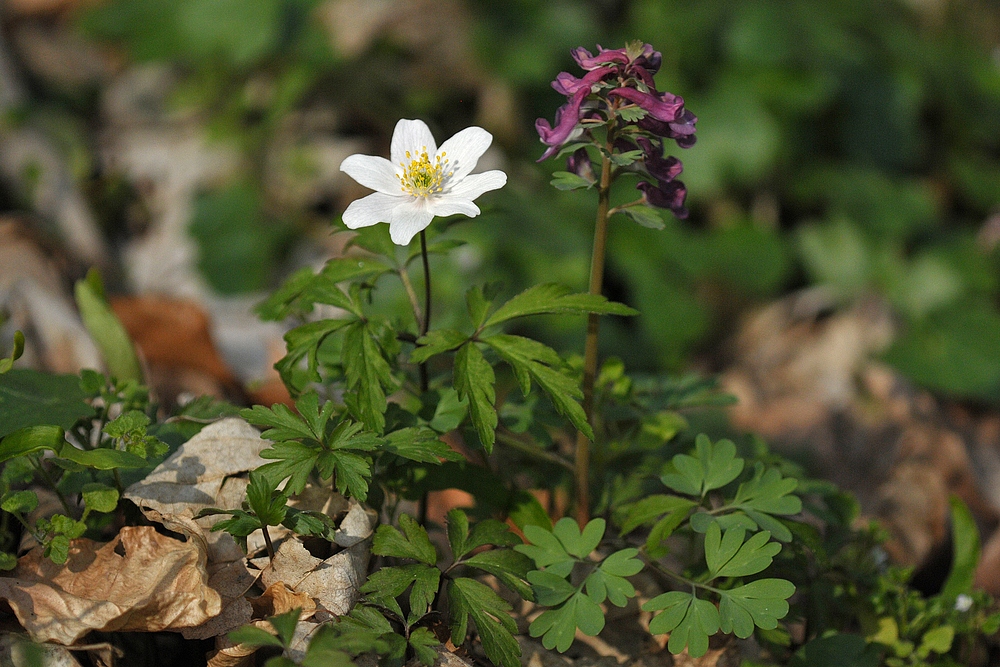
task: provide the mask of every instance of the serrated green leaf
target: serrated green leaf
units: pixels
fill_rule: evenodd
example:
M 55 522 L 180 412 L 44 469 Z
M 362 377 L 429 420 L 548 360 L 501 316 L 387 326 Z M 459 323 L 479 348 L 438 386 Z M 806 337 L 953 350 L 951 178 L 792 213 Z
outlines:
M 705 654 L 708 648 L 708 638 L 719 630 L 719 612 L 711 602 L 699 599 L 689 593 L 673 591 L 657 596 L 643 605 L 643 609 L 649 611 L 663 610 L 650 621 L 649 630 L 652 634 L 670 633 L 668 648 L 672 654 L 679 654 L 686 646 L 691 656 L 697 658 Z
M 714 521 L 707 530 L 705 538 L 705 555 L 711 578 L 724 576 L 733 577 L 745 576 L 755 574 L 767 568 L 781 549 L 781 545 L 776 542 L 770 542 L 770 532 L 764 531 L 754 534 L 744 542 L 745 530 L 741 527 L 731 528 L 722 533 L 718 523 Z
M 479 329 L 485 320 L 492 302 L 494 294 L 491 285 L 486 285 L 485 287 L 473 286 L 466 293 L 466 299 L 467 309 L 474 327 Z
M 410 362 L 415 363 L 422 363 L 439 354 L 459 348 L 469 340 L 469 336 L 459 331 L 451 329 L 436 329 L 429 332 L 417 340 L 418 347 L 410 354 Z
M 317 445 L 313 444 L 309 445 L 293 441 L 277 442 L 270 448 L 264 450 L 259 454 L 264 459 L 277 459 L 273 462 L 265 464 L 257 468 L 257 472 L 268 477 L 275 486 L 287 479 L 283 490 L 290 494 L 296 494 L 301 492 L 305 487 L 311 473 L 315 467 L 322 449 Z
M 621 535 L 625 535 L 640 526 L 658 520 L 664 515 L 681 514 L 684 518 L 690 510 L 698 504 L 694 501 L 677 496 L 662 494 L 657 494 L 646 497 L 627 507 L 626 519 L 621 527 Z
M 34 452 L 47 450 L 58 451 L 66 444 L 63 429 L 58 426 L 31 426 L 12 432 L 0 441 L 0 462 L 6 461 L 13 458 Z
M 213 531 L 225 531 L 236 537 L 246 537 L 255 531 L 262 528 L 262 523 L 256 516 L 243 510 L 216 510 L 216 508 L 209 508 L 200 512 L 198 516 L 206 516 L 212 514 L 223 513 L 230 514 L 231 518 L 220 521 L 214 524 L 211 529 Z
M 150 418 L 144 413 L 138 410 L 131 410 L 120 415 L 116 418 L 106 424 L 103 429 L 104 433 L 113 438 L 124 438 L 132 432 L 139 431 L 145 435 L 146 428 L 151 422 Z
M 90 269 L 86 278 L 77 282 L 75 286 L 75 298 L 84 325 L 101 351 L 110 374 L 121 381 L 133 380 L 141 383 L 143 375 L 132 341 L 124 327 L 104 298 L 99 275 L 95 269 Z
M 626 316 L 637 315 L 638 311 L 622 304 L 608 301 L 604 296 L 585 293 L 574 293 L 566 286 L 554 283 L 547 283 L 530 287 L 499 307 L 485 323 L 484 328 L 494 326 L 510 319 L 532 315 L 557 313 L 572 314 L 609 314 Z
M 574 173 L 563 171 L 555 171 L 550 183 L 556 189 L 565 191 L 583 188 L 588 188 L 594 186 L 593 182 Z
M 290 386 L 295 375 L 303 359 L 305 359 L 307 375 L 310 381 L 319 381 L 317 352 L 327 337 L 355 323 L 357 319 L 326 319 L 305 324 L 292 329 L 285 333 L 284 338 L 288 353 L 274 365 L 284 381 Z
M 524 394 L 529 393 L 531 380 L 535 381 L 549 397 L 558 412 L 569 419 L 577 429 L 584 433 L 588 438 L 593 439 L 593 432 L 585 413 L 578 400 L 582 398 L 582 391 L 577 380 L 556 368 L 563 365 L 557 353 L 541 343 L 527 338 L 505 334 L 497 334 L 481 340 L 492 348 L 512 367 Z
M 564 653 L 572 644 L 577 628 L 587 635 L 596 636 L 603 629 L 605 622 L 604 614 L 599 605 L 582 592 L 576 592 L 560 607 L 545 611 L 533 621 L 529 627 L 529 633 L 534 637 L 542 637 L 542 645 L 549 650 L 554 649 Z
M 284 645 L 280 639 L 274 635 L 260 628 L 248 625 L 232 631 L 226 636 L 235 644 L 245 644 L 253 646 L 273 646 L 279 648 L 284 648 Z
M 436 648 L 440 643 L 435 635 L 427 627 L 419 627 L 410 633 L 408 641 L 414 652 L 416 658 L 427 667 L 432 667 L 438 659 L 439 654 Z
M 295 608 L 287 612 L 270 617 L 267 620 L 276 631 L 280 639 L 285 646 L 289 646 L 294 638 L 295 629 L 302 612 L 302 608 Z
M 337 526 L 333 519 L 324 513 L 315 511 L 302 511 L 288 506 L 287 512 L 282 524 L 297 534 L 303 536 L 314 536 L 323 538 L 333 542 Z
M 87 510 L 104 513 L 114 512 L 117 508 L 119 497 L 118 489 L 98 483 L 88 483 L 83 486 L 81 492 L 84 504 Z
M 644 205 L 636 205 L 621 209 L 621 212 L 643 227 L 657 230 L 661 230 L 665 228 L 665 224 L 658 209 Z
M 37 508 L 39 502 L 37 496 L 33 491 L 22 490 L 20 491 L 7 491 L 0 500 L 0 509 L 11 514 L 19 514 L 23 515 L 33 511 Z
M 43 556 L 48 558 L 53 562 L 57 564 L 64 564 L 68 559 L 70 543 L 70 538 L 65 535 L 55 535 L 52 539 L 46 542 L 43 547 Z
M 437 464 L 443 459 L 453 461 L 462 460 L 462 455 L 453 450 L 438 437 L 437 433 L 425 427 L 408 427 L 393 432 L 385 436 L 383 451 L 414 461 Z
M 468 401 L 469 415 L 483 445 L 487 452 L 491 452 L 495 441 L 498 420 L 495 408 L 495 375 L 492 367 L 486 360 L 476 344 L 470 341 L 461 347 L 456 355 L 453 373 L 454 385 L 460 399 Z
M 759 579 L 748 584 L 720 592 L 720 604 L 719 608 L 720 626 L 723 632 L 736 634 L 739 638 L 747 638 L 753 633 L 754 625 L 766 630 L 775 629 L 779 620 L 788 613 L 789 607 L 787 600 L 795 591 L 795 586 L 785 579 Z
M 509 549 L 493 549 L 478 553 L 463 562 L 466 566 L 475 568 L 491 574 L 498 578 L 503 584 L 520 595 L 524 599 L 532 599 L 532 588 L 527 582 L 527 574 L 532 568 L 532 561 L 526 556 Z
M 254 307 L 254 312 L 264 321 L 281 321 L 293 314 L 304 315 L 312 311 L 312 303 L 303 303 L 301 298 L 305 290 L 311 283 L 316 276 L 310 267 L 304 267 L 291 275 L 267 298 Z
M 511 607 L 491 589 L 478 581 L 466 578 L 455 578 L 449 588 L 449 596 L 452 614 L 451 630 L 453 643 L 460 645 L 465 642 L 469 615 L 476 624 L 484 650 L 491 661 L 503 667 L 520 667 L 520 648 L 515 637 L 517 630 L 516 622 L 508 615 Z
M 287 510 L 286 504 L 288 499 L 286 495 L 277 491 L 276 486 L 269 477 L 263 474 L 258 470 L 252 470 L 249 475 L 249 483 L 246 489 L 247 502 L 252 512 L 266 525 L 279 525 L 284 518 Z
M 385 427 L 386 391 L 395 389 L 395 384 L 392 378 L 390 368 L 368 323 L 358 322 L 346 328 L 344 335 L 342 358 L 349 391 L 357 401 L 358 417 L 369 429 L 380 434 Z
M 323 434 L 314 432 L 306 421 L 287 406 L 282 404 L 275 404 L 270 408 L 260 405 L 256 405 L 249 409 L 240 410 L 240 416 L 253 425 L 270 427 L 262 433 L 262 438 L 278 442 L 303 439 L 319 443 Z M 313 392 L 308 392 L 300 397 L 299 402 L 313 400 L 318 401 L 318 396 Z
M 435 565 L 437 561 L 437 553 L 427 534 L 426 530 L 414 519 L 408 515 L 402 513 L 399 518 L 399 522 L 402 532 L 392 526 L 383 524 L 377 530 L 374 537 L 372 548 L 373 553 L 380 555 L 414 559 L 429 565 Z
M 436 595 L 440 581 L 440 571 L 435 567 L 420 563 L 381 568 L 371 574 L 360 590 L 370 602 L 389 608 L 402 617 L 402 611 L 395 600 L 410 587 L 408 624 L 413 624 L 427 614 Z
M 617 110 L 616 113 L 621 119 L 627 123 L 633 123 L 645 117 L 647 113 L 645 109 L 637 106 L 626 106 Z

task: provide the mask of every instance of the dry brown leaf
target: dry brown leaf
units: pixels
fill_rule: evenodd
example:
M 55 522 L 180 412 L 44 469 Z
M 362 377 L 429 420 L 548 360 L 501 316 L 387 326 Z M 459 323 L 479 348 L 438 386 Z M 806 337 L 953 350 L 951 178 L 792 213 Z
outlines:
M 11 578 L 0 578 L 0 598 L 6 599 L 22 624 L 35 640 L 69 645 L 90 631 L 157 631 L 196 626 L 219 614 L 221 607 L 220 595 L 207 585 L 206 546 L 198 536 L 191 535 L 184 541 L 160 534 L 152 527 L 123 527 L 112 542 L 100 544 L 87 539 L 73 540 L 67 564 L 59 565 L 42 556 L 39 547 L 22 557 Z
M 375 513 L 367 511 L 359 504 L 352 502 L 351 508 L 343 519 L 335 537 L 336 542 L 343 550 L 324 560 L 314 556 L 295 538 L 286 539 L 278 548 L 273 563 L 266 558 L 256 559 L 250 563 L 260 569 L 262 583 L 269 587 L 281 581 L 295 592 L 307 595 L 315 600 L 318 609 L 333 615 L 342 615 L 348 612 L 358 599 L 360 586 L 364 583 L 370 551 L 370 540 L 375 524 Z
M 268 587 L 261 596 L 250 600 L 256 618 L 264 618 L 281 614 L 297 608 L 302 610 L 300 619 L 306 619 L 315 611 L 316 605 L 308 595 L 294 591 L 283 582 L 276 582 Z

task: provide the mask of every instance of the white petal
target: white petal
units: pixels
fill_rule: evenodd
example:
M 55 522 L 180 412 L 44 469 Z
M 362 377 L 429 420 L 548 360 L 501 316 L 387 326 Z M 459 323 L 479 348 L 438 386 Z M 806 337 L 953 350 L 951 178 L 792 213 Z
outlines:
M 433 215 L 442 217 L 457 214 L 461 214 L 471 217 L 475 217 L 481 213 L 480 209 L 469 199 L 459 198 L 446 195 L 434 198 L 429 203 Z
M 396 176 L 396 170 L 389 161 L 381 157 L 356 154 L 348 157 L 340 164 L 340 170 L 346 173 L 361 185 L 386 194 L 397 195 L 401 194 L 401 185 Z
M 348 228 L 353 229 L 370 226 L 380 222 L 391 222 L 393 209 L 400 204 L 400 197 L 377 192 L 352 202 L 343 213 L 343 221 Z
M 452 182 L 459 181 L 471 172 L 475 167 L 479 159 L 491 144 L 492 140 L 492 135 L 484 129 L 473 126 L 459 132 L 445 142 L 438 151 L 438 155 L 448 153 L 444 157 L 448 162 L 447 171 L 453 172 L 451 178 Z
M 507 177 L 504 172 L 497 170 L 492 170 L 487 172 L 467 176 L 448 190 L 444 195 L 469 200 L 473 200 L 485 192 L 503 187 L 507 181 Z
M 418 198 L 414 201 L 399 204 L 392 210 L 392 219 L 390 223 L 390 236 L 393 242 L 398 245 L 408 245 L 414 236 L 419 232 L 427 228 L 435 215 L 426 204 L 425 200 Z
M 391 142 L 391 149 L 390 154 L 392 165 L 397 166 L 401 163 L 409 163 L 405 155 L 407 151 L 411 151 L 411 159 L 416 158 L 418 154 L 426 148 L 429 156 L 434 156 L 436 152 L 436 143 L 427 125 L 421 120 L 400 119 L 396 124 Z

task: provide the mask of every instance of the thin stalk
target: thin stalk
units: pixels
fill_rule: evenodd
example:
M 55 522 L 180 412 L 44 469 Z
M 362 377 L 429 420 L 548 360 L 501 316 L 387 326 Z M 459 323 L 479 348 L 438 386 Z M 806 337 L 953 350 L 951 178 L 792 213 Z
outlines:
M 573 463 L 558 455 L 535 447 L 503 432 L 497 431 L 497 439 L 505 445 L 531 456 L 567 469 L 571 471 L 576 471 Z
M 424 301 L 423 316 L 420 326 L 420 336 L 426 335 L 430 328 L 431 312 L 431 277 L 425 231 L 421 230 L 419 234 L 424 277 Z M 428 379 L 426 363 L 420 363 L 420 381 L 422 393 L 428 391 Z
M 422 325 L 423 317 L 416 292 L 409 277 L 406 267 L 402 267 L 398 272 L 413 311 L 416 324 L 419 329 Z
M 601 178 L 598 190 L 598 201 L 590 277 L 589 294 L 600 295 L 602 291 L 605 258 L 611 177 L 611 163 L 607 153 L 602 153 L 602 163 Z M 576 441 L 575 458 L 576 510 L 578 524 L 583 528 L 590 519 L 589 510 L 590 500 L 589 487 L 590 441 L 583 432 L 578 432 Z M 587 322 L 587 329 L 585 345 L 582 406 L 590 424 L 594 427 L 593 410 L 593 396 L 597 367 L 599 315 L 590 313 Z
M 275 553 L 272 541 L 268 530 L 268 526 L 262 523 L 261 529 L 263 537 L 265 542 L 266 549 L 268 553 L 270 561 L 273 562 L 275 557 Z
M 42 476 L 45 482 L 56 494 L 61 504 L 66 512 L 67 516 L 72 516 L 73 513 L 65 496 L 58 488 L 55 482 L 41 463 L 33 458 L 30 458 L 34 466 Z

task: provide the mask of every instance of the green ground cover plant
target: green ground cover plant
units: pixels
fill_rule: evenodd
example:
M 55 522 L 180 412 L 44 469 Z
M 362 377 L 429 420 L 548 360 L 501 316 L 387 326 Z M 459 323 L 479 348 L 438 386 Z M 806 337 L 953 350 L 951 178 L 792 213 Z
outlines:
M 377 192 L 348 206 L 343 222 L 359 230 L 350 255 L 295 274 L 257 309 L 264 319 L 299 321 L 286 335 L 287 354 L 277 365 L 296 405 L 253 406 L 239 412 L 272 443 L 260 456 L 269 462 L 250 472 L 243 509 L 205 508 L 200 516 L 228 515 L 212 529 L 229 532 L 246 549 L 247 537 L 260 529 L 273 562 L 272 526 L 333 543 L 337 526 L 329 515 L 290 507 L 289 500 L 315 484 L 377 508 L 388 520 L 373 534 L 372 551 L 378 558 L 352 612 L 322 627 L 300 658 L 289 653 L 300 609 L 270 618 L 271 631 L 249 626 L 231 634 L 231 640 L 277 650 L 268 665 L 349 664 L 354 656 L 373 651 L 384 665 L 436 661 L 444 636 L 458 647 L 477 642 L 490 660 L 505 667 L 521 664 L 511 603 L 480 579 L 485 574 L 540 611 L 528 628 L 549 649 L 568 651 L 578 631 L 594 636 L 604 628 L 606 604 L 623 607 L 639 593 L 629 578 L 647 570 L 667 589 L 641 604 L 654 614 L 648 631 L 667 635 L 670 652 L 705 655 L 711 636 L 755 637 L 762 651 L 754 664 L 948 665 L 971 659 L 1000 624 L 991 600 L 971 587 L 980 545 L 968 509 L 954 503 L 954 565 L 941 593 L 927 598 L 907 587 L 909 573 L 880 564 L 877 532 L 855 528 L 857 503 L 754 442 L 747 448 L 691 430 L 680 409 L 724 403 L 707 383 L 632 376 L 618 360 L 598 366 L 598 335 L 601 318 L 637 316 L 636 310 L 602 296 L 608 220 L 619 213 L 646 227 L 664 227 L 658 208 L 687 216 L 680 160 L 665 154 L 665 140 L 692 147 L 696 119 L 678 96 L 656 90 L 652 80 L 663 59 L 650 45 L 635 41 L 620 49 L 574 50 L 583 78 L 562 72 L 552 85 L 568 99 L 551 124 L 540 118 L 537 127 L 548 156 L 567 156 L 567 170 L 554 173 L 553 187 L 596 195 L 596 220 L 589 292 L 544 282 L 504 299 L 502 285 L 472 285 L 461 305 L 432 299 L 431 255 L 447 255 L 463 244 L 447 222 L 431 224 L 436 216 L 480 214 L 472 199 L 507 182 L 502 171 L 470 174 L 492 137 L 478 127 L 462 131 L 439 148 L 423 122 L 400 120 L 392 142 L 392 159 L 352 155 L 341 168 Z M 3 567 L 15 567 L 18 540 L 29 533 L 52 562 L 65 563 L 73 538 L 97 536 L 138 518 L 119 500 L 126 486 L 148 473 L 208 418 L 233 413 L 233 408 L 197 400 L 166 420 L 159 420 L 128 341 L 105 301 L 94 273 L 76 286 L 78 303 L 113 372 L 57 377 L 13 368 L 23 346 L 18 342 L 0 370 Z M 448 512 L 444 551 L 434 545 L 427 520 L 397 511 L 402 498 L 417 499 L 421 508 L 430 489 L 462 487 L 464 457 L 441 439 L 455 433 L 505 494 L 478 492 L 475 523 L 462 509 Z M 507 469 L 490 465 L 492 455 L 555 469 L 547 488 L 573 487 L 573 517 L 553 518 Z M 522 319 L 538 316 L 586 318 L 583 359 L 508 329 Z M 409 297 L 402 313 L 379 309 L 380 288 L 395 279 Z M 56 495 L 63 511 L 31 521 L 39 483 Z M 466 311 L 461 325 L 435 327 L 431 304 Z M 619 178 L 635 178 L 638 198 L 620 201 L 611 186 Z M 334 318 L 312 317 L 317 304 L 340 309 Z M 793 640 L 790 622 L 808 629 Z M 416 263 L 421 283 L 409 276 Z

